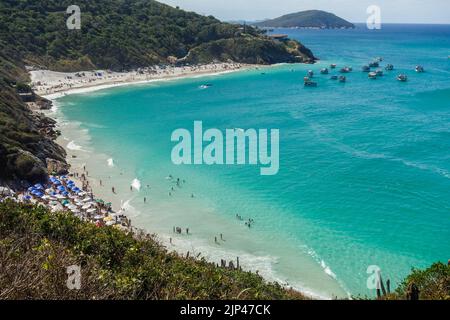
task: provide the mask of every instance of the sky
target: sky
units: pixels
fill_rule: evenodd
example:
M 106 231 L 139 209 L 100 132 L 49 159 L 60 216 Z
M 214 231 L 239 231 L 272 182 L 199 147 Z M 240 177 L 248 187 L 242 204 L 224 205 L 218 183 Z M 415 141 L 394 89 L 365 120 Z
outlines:
M 182 9 L 195 12 L 206 15 L 212 15 L 223 21 L 240 20 L 254 21 L 277 17 L 286 14 L 305 10 L 316 9 L 328 11 L 352 22 L 366 22 L 368 15 L 366 12 L 367 8 L 372 5 L 378 5 L 381 9 L 381 13 L 382 23 L 423 23 L 450 24 L 450 0 L 157 0 L 173 6 L 178 6 Z

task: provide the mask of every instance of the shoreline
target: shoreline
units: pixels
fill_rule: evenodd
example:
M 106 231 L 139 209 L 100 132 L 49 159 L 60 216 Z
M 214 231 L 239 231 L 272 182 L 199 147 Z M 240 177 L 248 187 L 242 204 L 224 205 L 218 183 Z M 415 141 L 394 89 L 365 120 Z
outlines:
M 248 70 L 273 67 L 277 65 L 257 65 L 237 63 L 220 63 L 216 64 L 209 64 L 197 66 L 179 67 L 168 67 L 162 68 L 158 67 L 126 72 L 114 72 L 106 70 L 94 70 L 79 72 L 58 72 L 47 70 L 30 70 L 31 85 L 35 93 L 49 100 L 54 100 L 70 94 L 78 94 L 97 91 L 110 88 L 134 85 L 146 84 L 155 82 L 170 81 L 193 78 L 212 76 Z

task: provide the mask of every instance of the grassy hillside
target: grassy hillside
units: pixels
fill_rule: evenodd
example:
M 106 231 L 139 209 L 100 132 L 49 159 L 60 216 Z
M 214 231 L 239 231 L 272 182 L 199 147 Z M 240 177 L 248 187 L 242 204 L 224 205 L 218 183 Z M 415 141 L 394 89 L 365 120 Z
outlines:
M 137 238 L 111 227 L 99 228 L 90 223 L 84 222 L 70 215 L 51 213 L 42 207 L 19 205 L 9 201 L 0 205 L 0 299 L 303 299 L 304 297 L 296 292 L 283 289 L 277 284 L 266 283 L 261 277 L 253 273 L 217 267 L 213 264 L 190 257 L 182 257 L 173 253 L 169 253 L 150 236 L 144 235 Z M 81 265 L 81 290 L 68 290 L 66 284 L 67 279 L 66 268 L 72 265 Z
M 333 14 L 324 11 L 316 10 L 310 10 L 289 14 L 270 20 L 265 21 L 255 24 L 256 25 L 262 27 L 283 28 L 302 28 L 306 27 L 325 28 L 354 28 L 355 26 L 351 23 Z

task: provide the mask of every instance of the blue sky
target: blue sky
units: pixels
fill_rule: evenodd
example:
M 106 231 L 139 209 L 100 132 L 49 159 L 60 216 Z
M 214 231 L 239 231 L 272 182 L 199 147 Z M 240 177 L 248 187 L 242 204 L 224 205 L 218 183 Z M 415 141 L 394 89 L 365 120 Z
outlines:
M 382 22 L 387 23 L 445 23 L 450 24 L 450 0 L 157 0 L 175 6 L 179 6 L 183 9 L 196 12 L 207 15 L 213 15 L 222 20 L 261 20 L 267 18 L 273 18 L 288 13 L 311 9 L 318 9 L 332 12 L 352 22 L 365 22 L 367 18 L 366 9 L 371 5 L 377 5 L 381 7 L 382 18 Z

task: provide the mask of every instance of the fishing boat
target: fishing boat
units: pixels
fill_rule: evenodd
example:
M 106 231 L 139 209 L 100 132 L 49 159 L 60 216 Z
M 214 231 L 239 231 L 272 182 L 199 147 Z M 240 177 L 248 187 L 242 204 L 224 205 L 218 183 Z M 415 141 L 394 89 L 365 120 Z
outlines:
M 376 79 L 377 79 L 377 73 L 375 72 L 369 72 L 368 77 L 368 78 L 373 80 Z
M 330 67 L 331 69 L 335 69 L 337 65 L 335 64 L 331 64 Z
M 340 76 L 339 79 L 340 84 L 341 83 L 345 83 L 346 81 L 346 77 L 344 76 Z
M 394 66 L 391 64 L 387 64 L 385 68 L 386 71 L 390 71 L 394 70 Z
M 401 74 L 397 76 L 397 80 L 401 82 L 406 82 L 408 78 L 407 77 L 405 74 Z
M 362 71 L 365 72 L 370 72 L 370 67 L 367 65 L 365 65 L 362 67 Z
M 415 71 L 419 73 L 423 73 L 424 71 L 424 70 L 423 66 L 422 66 L 419 65 L 415 67 Z
M 326 74 L 325 75 L 329 73 L 329 72 L 328 68 L 324 68 L 322 69 L 321 69 L 320 73 L 322 74 Z
M 333 75 L 329 78 L 332 80 L 338 80 L 338 76 L 337 75 Z
M 378 69 L 375 71 L 377 76 L 383 76 L 383 70 L 379 69 Z

